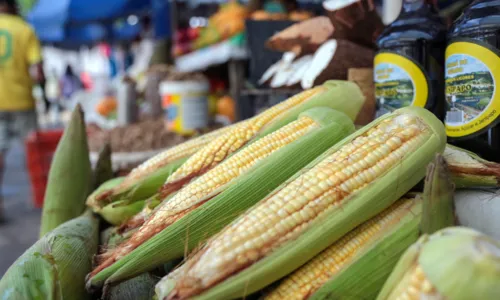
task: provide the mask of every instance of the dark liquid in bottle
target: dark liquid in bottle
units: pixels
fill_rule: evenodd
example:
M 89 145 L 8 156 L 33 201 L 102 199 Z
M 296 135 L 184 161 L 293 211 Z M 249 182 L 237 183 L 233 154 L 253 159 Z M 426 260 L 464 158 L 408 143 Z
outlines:
M 374 77 L 376 87 L 377 105 L 377 117 L 396 109 L 411 105 L 425 107 L 441 119 L 444 119 L 444 85 L 443 81 L 444 61 L 444 53 L 446 46 L 446 27 L 435 11 L 432 1 L 416 0 L 405 0 L 400 14 L 396 21 L 389 25 L 377 40 L 379 50 L 375 58 Z
M 449 41 L 446 53 L 446 125 L 449 142 L 458 146 L 471 150 L 489 160 L 500 162 L 500 0 L 484 0 L 473 2 L 455 22 L 448 35 Z

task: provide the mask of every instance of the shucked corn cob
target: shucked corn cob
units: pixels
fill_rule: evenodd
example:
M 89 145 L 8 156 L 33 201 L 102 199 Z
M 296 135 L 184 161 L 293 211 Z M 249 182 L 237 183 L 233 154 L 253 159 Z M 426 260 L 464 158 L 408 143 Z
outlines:
M 499 299 L 500 291 L 500 242 L 471 229 L 452 227 L 440 231 L 430 236 L 425 235 L 405 252 L 387 281 L 377 299 L 381 300 L 400 299 L 412 300 L 425 299 L 448 300 L 468 300 L 472 299 L 491 300 Z
M 214 237 L 182 266 L 174 283 L 167 283 L 172 289 L 167 299 L 186 299 L 203 293 L 201 299 L 221 299 L 245 296 L 286 275 L 324 249 L 353 228 L 389 206 L 423 178 L 426 166 L 437 152 L 443 151 L 445 144 L 444 128 L 441 122 L 425 109 L 412 107 L 402 109 L 375 121 L 331 149 L 306 168 L 305 172 L 262 201 Z
M 259 163 L 284 147 L 319 129 L 324 125 L 329 124 L 336 119 L 341 118 L 342 123 L 350 123 L 352 129 L 352 124 L 345 115 L 326 108 L 316 108 L 304 113 L 295 121 L 249 145 L 189 184 L 182 189 L 170 199 L 155 210 L 153 214 L 148 220 L 131 239 L 117 249 L 113 250 L 113 254 L 104 254 L 108 257 L 90 276 L 97 274 L 120 258 L 133 250 L 156 234 L 180 219 L 219 194 L 229 187 L 231 183 L 245 174 Z M 340 127 L 336 128 L 342 130 L 338 136 L 343 138 L 342 131 L 347 131 Z
M 373 295 L 362 289 L 350 289 L 347 294 L 339 289 L 329 287 L 324 285 L 329 281 L 337 279 L 355 264 L 360 262 L 370 252 L 375 252 L 385 256 L 382 258 L 387 265 L 384 272 L 384 268 L 379 266 L 378 270 L 368 269 L 364 270 L 356 275 L 364 278 L 364 281 L 382 285 L 391 270 L 391 262 L 393 267 L 405 249 L 418 239 L 419 231 L 419 223 L 422 212 L 422 202 L 420 197 L 404 198 L 398 201 L 385 211 L 354 229 L 285 279 L 272 291 L 266 296 L 264 300 L 277 300 L 282 299 L 297 300 L 314 298 L 314 293 L 323 286 L 325 294 L 335 295 L 340 298 L 359 296 L 360 299 L 368 299 L 376 296 L 377 292 Z M 385 251 L 380 249 L 385 246 Z M 369 271 L 380 271 L 375 273 Z
M 184 162 L 186 158 L 190 156 L 213 140 L 215 138 L 230 130 L 232 126 L 228 126 L 200 136 L 187 141 L 164 151 L 151 158 L 132 170 L 124 179 L 121 183 L 114 187 L 100 191 L 87 199 L 87 204 L 95 208 L 102 207 L 115 200 L 126 196 L 126 193 L 138 188 L 150 177 L 158 176 L 159 178 L 152 187 L 147 186 L 149 193 L 139 193 L 136 197 L 142 200 L 155 193 L 156 191 L 170 174 Z M 174 166 L 171 168 L 165 168 L 170 165 Z M 164 167 L 166 172 L 161 172 Z

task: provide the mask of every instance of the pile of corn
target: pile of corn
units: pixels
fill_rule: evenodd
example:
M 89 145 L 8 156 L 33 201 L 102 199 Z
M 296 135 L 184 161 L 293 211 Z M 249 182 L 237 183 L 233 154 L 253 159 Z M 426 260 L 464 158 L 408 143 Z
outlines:
M 95 171 L 88 164 L 88 149 L 81 108 L 77 108 L 58 148 L 51 168 L 42 219 L 41 239 L 21 256 L 0 280 L 0 299 L 170 299 L 398 299 L 489 300 L 500 299 L 500 242 L 487 234 L 460 226 L 462 215 L 455 212 L 455 189 L 478 187 L 499 188 L 500 166 L 461 149 L 446 145 L 445 127 L 433 114 L 421 108 L 412 107 L 397 110 L 356 131 L 353 123 L 364 103 L 364 96 L 355 84 L 342 81 L 330 81 L 321 86 L 303 92 L 249 119 L 196 138 L 169 149 L 141 165 L 124 178 L 111 178 L 108 150 L 103 152 Z

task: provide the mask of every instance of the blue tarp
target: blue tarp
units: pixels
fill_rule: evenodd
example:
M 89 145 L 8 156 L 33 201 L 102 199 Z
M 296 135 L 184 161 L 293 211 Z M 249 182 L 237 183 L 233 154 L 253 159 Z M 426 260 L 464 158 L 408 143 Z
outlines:
M 141 29 L 140 25 L 112 26 L 111 22 L 115 19 L 133 14 L 142 13 L 151 8 L 151 4 L 150 0 L 39 0 L 27 17 L 27 19 L 34 27 L 40 39 L 46 42 L 66 42 L 69 40 L 73 43 L 87 43 L 103 39 L 110 37 L 120 39 L 125 39 L 134 37 Z

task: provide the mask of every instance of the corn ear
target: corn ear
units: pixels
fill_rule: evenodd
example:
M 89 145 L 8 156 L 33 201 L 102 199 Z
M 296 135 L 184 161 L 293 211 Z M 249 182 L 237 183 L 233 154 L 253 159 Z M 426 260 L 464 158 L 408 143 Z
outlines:
M 239 150 L 248 143 L 255 142 L 271 133 L 296 120 L 301 113 L 311 108 L 318 107 L 328 107 L 343 112 L 354 120 L 364 104 L 364 96 L 358 86 L 354 83 L 346 81 L 335 81 L 300 93 L 270 108 L 249 120 L 236 124 L 234 128 L 207 145 L 194 155 L 183 165 L 171 175 L 163 186 L 161 194 L 163 198 L 178 190 L 192 179 L 203 174 L 235 152 Z
M 325 249 L 355 227 L 384 210 L 401 197 L 424 177 L 426 165 L 431 161 L 435 154 L 444 150 L 446 139 L 443 124 L 427 110 L 416 107 L 407 107 L 378 119 L 333 147 L 305 168 L 305 172 L 296 175 L 281 189 L 256 205 L 211 239 L 178 270 L 180 275 L 174 276 L 175 286 L 166 299 L 183 299 L 195 297 L 199 299 L 228 299 L 246 296 L 285 276 Z M 256 237 L 263 240 L 243 247 L 232 244 L 246 242 L 246 238 L 237 242 L 235 238 L 242 229 L 250 233 L 276 223 L 276 228 Z M 290 227 L 296 217 L 279 218 L 285 215 L 290 216 L 289 209 L 296 206 L 292 199 L 299 201 L 307 199 L 304 209 L 304 220 L 294 227 Z M 363 176 L 373 174 L 366 182 L 357 178 L 359 169 L 364 170 L 364 164 L 376 174 L 362 172 Z M 223 240 L 232 240 L 223 246 L 232 253 L 218 255 Z M 321 191 L 320 196 L 308 197 L 308 190 L 316 191 L 318 187 Z M 267 219 L 256 223 L 253 218 L 263 213 Z M 329 178 L 331 172 L 334 176 L 322 185 L 320 178 Z M 381 159 L 376 158 L 382 149 L 386 149 Z M 361 161 L 363 152 L 367 153 L 366 160 Z M 267 247 L 255 249 L 263 242 Z M 269 215 L 263 212 L 269 208 Z M 277 233 L 281 238 L 273 238 Z M 248 250 L 248 254 L 238 254 Z M 405 137 L 398 142 L 399 136 Z M 312 178 L 318 178 L 317 184 Z
M 419 238 L 419 224 L 422 213 L 422 200 L 418 195 L 412 198 L 404 198 L 398 201 L 380 214 L 359 226 L 283 280 L 275 289 L 266 296 L 264 300 L 291 299 L 297 300 L 306 299 L 372 299 L 376 297 L 381 287 L 387 278 L 403 252 Z
M 149 273 L 145 273 L 126 281 L 109 288 L 109 289 L 103 297 L 102 296 L 103 300 L 150 300 L 154 295 L 154 288 L 156 284 L 159 280 L 159 278 Z
M 135 200 L 134 195 L 139 198 L 144 199 L 154 194 L 156 191 L 171 173 L 177 169 L 187 158 L 195 153 L 218 136 L 223 134 L 230 129 L 231 125 L 208 133 L 192 139 L 163 151 L 140 165 L 130 172 L 122 183 L 114 188 L 104 191 L 95 197 L 94 201 L 87 204 L 102 206 L 114 201 L 122 199 L 125 196 L 130 199 Z M 137 191 L 137 189 L 143 189 L 144 194 Z M 152 191 L 147 188 L 151 185 L 153 186 Z M 158 184 L 158 177 L 162 178 Z M 102 200 L 105 204 L 99 204 Z M 136 195 L 137 192 L 141 195 Z
M 437 154 L 435 160 L 428 165 L 424 186 L 423 199 L 424 197 L 424 212 L 421 227 L 422 233 L 431 234 L 439 230 L 456 224 L 454 204 L 454 194 L 455 188 L 450 175 L 447 164 L 441 154 Z
M 92 207 L 93 211 L 103 217 L 106 221 L 114 226 L 120 225 L 126 221 L 131 218 L 142 210 L 145 204 L 145 200 L 140 200 L 135 202 L 130 203 L 127 201 L 120 201 L 113 203 L 109 204 L 102 208 L 96 207 Z M 104 183 L 95 191 L 88 198 L 93 198 L 104 190 L 112 188 L 123 182 L 124 177 L 122 177 L 109 180 Z
M 63 135 L 56 149 L 49 172 L 47 186 L 44 199 L 44 203 L 41 221 L 40 237 L 49 232 L 61 224 L 82 214 L 85 208 L 85 200 L 90 192 L 92 181 L 92 172 L 90 164 L 87 140 L 87 135 L 84 120 L 84 113 L 78 104 L 72 114 L 70 122 Z
M 116 186 L 110 189 L 104 190 L 94 194 L 87 199 L 87 205 L 95 210 L 98 210 L 112 203 L 120 201 L 123 206 L 134 202 L 143 200 L 148 198 L 155 194 L 167 178 L 187 160 L 187 158 L 181 158 L 168 163 L 167 165 L 150 172 L 142 178 L 140 180 L 134 181 L 134 184 L 127 184 L 127 188 L 119 188 L 124 184 L 125 180 L 131 181 L 129 177 L 124 177 L 122 182 Z M 151 160 L 145 163 L 152 163 Z
M 114 174 L 112 166 L 112 161 L 111 156 L 112 154 L 110 144 L 106 143 L 99 153 L 98 159 L 94 171 L 94 177 L 93 188 L 96 189 L 104 183 L 113 178 Z
M 317 108 L 305 113 L 319 122 L 321 126 L 262 160 L 230 184 L 227 189 L 154 236 L 129 254 L 123 257 L 112 265 L 95 275 L 88 283 L 92 286 L 100 286 L 107 280 L 108 284 L 129 278 L 184 255 L 185 251 L 193 249 L 217 232 L 247 209 L 256 203 L 326 150 L 346 136 L 354 131 L 354 126 L 352 122 L 345 114 L 325 108 Z
M 435 160 L 428 165 L 423 195 L 413 195 L 411 200 L 404 199 L 399 201 L 382 213 L 354 230 L 288 277 L 266 300 L 278 299 L 280 295 L 285 299 L 357 299 L 374 299 L 404 251 L 417 240 L 420 233 L 432 233 L 443 228 L 455 225 L 453 202 L 453 196 L 454 186 L 445 162 L 441 154 L 437 154 Z M 319 273 L 318 268 L 324 270 L 327 265 L 330 271 Z M 314 289 L 328 279 L 314 294 Z M 290 290 L 297 291 L 292 294 Z M 339 262 L 340 257 L 344 258 Z
M 122 224 L 128 220 L 133 217 L 143 209 L 145 205 L 145 200 L 141 200 L 128 204 L 126 202 L 120 201 L 110 204 L 101 209 L 98 213 L 109 223 L 114 226 L 118 226 Z
M 131 230 L 135 230 L 141 227 L 144 223 L 155 211 L 155 209 L 163 202 L 155 195 L 145 201 L 143 207 L 140 211 L 125 222 L 122 223 L 119 230 L 122 233 L 127 232 Z
M 107 190 L 113 189 L 115 187 L 122 183 L 125 178 L 126 177 L 116 177 L 118 178 L 113 178 L 108 180 L 104 182 L 97 188 L 91 193 L 87 199 L 87 206 L 93 210 L 95 212 L 99 211 L 102 208 L 97 205 L 95 205 L 98 195 Z
M 474 153 L 448 144 L 444 152 L 444 156 L 448 164 L 453 177 L 453 180 L 458 188 L 479 187 L 500 187 L 500 164 L 484 160 Z
M 50 299 L 60 300 L 67 299 L 82 300 L 91 298 L 85 291 L 84 279 L 87 272 L 91 269 L 92 257 L 96 254 L 98 239 L 98 220 L 93 217 L 91 212 L 87 211 L 84 215 L 63 224 L 44 236 L 25 252 L 7 271 L 0 281 L 0 299 L 5 300 Z
M 430 236 L 425 235 L 404 254 L 383 288 L 377 299 L 381 300 L 392 299 L 431 299 L 464 300 L 473 299 L 496 300 L 500 294 L 500 242 L 471 229 L 456 227 L 450 227 L 437 232 Z

